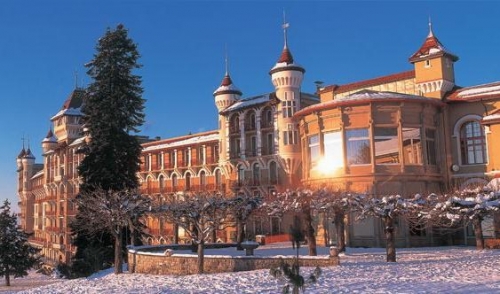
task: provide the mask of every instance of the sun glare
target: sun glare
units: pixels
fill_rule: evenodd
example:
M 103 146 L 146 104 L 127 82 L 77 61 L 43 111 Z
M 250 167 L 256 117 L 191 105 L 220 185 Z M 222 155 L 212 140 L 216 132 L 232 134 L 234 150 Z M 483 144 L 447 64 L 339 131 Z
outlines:
M 325 157 L 319 160 L 317 167 L 317 170 L 322 173 L 329 174 L 327 173 L 332 173 L 343 167 L 343 161 L 342 157 L 338 156 L 340 157 Z

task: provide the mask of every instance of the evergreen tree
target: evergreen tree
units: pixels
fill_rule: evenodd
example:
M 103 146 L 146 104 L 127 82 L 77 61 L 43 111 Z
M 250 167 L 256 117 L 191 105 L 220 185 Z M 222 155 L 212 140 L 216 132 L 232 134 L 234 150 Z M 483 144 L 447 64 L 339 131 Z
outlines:
M 141 66 L 138 62 L 139 55 L 136 44 L 128 36 L 128 32 L 121 23 L 114 30 L 108 29 L 103 37 L 99 39 L 94 57 L 86 66 L 88 69 L 87 73 L 92 81 L 87 90 L 82 108 L 85 130 L 90 139 L 86 146 L 82 150 L 85 156 L 78 169 L 82 180 L 80 187 L 81 197 L 90 197 L 96 189 L 100 189 L 112 195 L 116 192 L 135 191 L 138 187 L 138 181 L 137 174 L 140 168 L 141 145 L 133 133 L 137 133 L 145 118 L 143 93 L 141 77 L 132 73 Z M 93 213 L 95 209 L 85 207 L 87 201 L 79 201 L 78 212 L 76 218 L 71 227 L 76 236 L 75 244 L 77 248 L 75 264 L 79 266 L 86 265 L 85 258 L 93 255 L 88 252 L 109 252 L 106 248 L 112 248 L 116 238 L 105 233 L 89 235 L 84 226 L 90 223 L 90 219 L 96 217 Z M 110 264 L 113 259 L 113 254 L 106 254 L 103 261 Z M 100 269 L 91 266 L 90 272 Z M 122 233 L 117 237 L 122 239 Z M 114 248 L 115 252 L 120 249 Z
M 29 236 L 24 232 L 18 229 L 17 224 L 17 218 L 15 213 L 11 213 L 9 200 L 5 200 L 4 204 L 0 208 L 0 276 L 4 276 L 6 286 L 10 286 L 10 276 L 21 277 L 28 275 L 27 269 L 29 269 L 39 262 L 38 249 L 31 247 L 27 241 Z

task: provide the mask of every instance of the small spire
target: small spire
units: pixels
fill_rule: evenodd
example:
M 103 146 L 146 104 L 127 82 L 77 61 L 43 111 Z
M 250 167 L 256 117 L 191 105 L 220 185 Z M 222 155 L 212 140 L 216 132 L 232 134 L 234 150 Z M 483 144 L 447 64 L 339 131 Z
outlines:
M 74 71 L 75 81 L 75 89 L 78 89 L 79 88 L 78 81 L 78 71 L 76 70 Z
M 429 20 L 428 24 L 429 28 L 429 33 L 427 37 L 427 38 L 434 37 L 434 34 L 432 28 L 432 23 L 431 18 L 429 15 Z
M 286 18 L 285 11 L 283 11 L 283 23 L 282 27 L 284 32 L 284 48 L 286 48 L 288 47 L 287 40 L 287 30 L 289 26 L 289 23 L 286 22 Z
M 228 76 L 229 76 L 229 71 L 228 56 L 227 43 L 225 46 L 225 75 Z

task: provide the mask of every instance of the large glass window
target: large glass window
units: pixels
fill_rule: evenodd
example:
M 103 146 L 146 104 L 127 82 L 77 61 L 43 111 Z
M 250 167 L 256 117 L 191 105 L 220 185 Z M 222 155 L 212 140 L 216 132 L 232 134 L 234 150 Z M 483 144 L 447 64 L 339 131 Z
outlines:
M 487 156 L 484 131 L 482 127 L 478 121 L 470 121 L 463 124 L 460 131 L 460 140 L 461 148 L 462 164 L 479 164 L 486 163 Z
M 421 133 L 420 128 L 403 127 L 402 131 L 403 141 L 403 156 L 406 164 L 413 165 L 422 165 L 422 154 Z
M 334 132 L 330 132 L 324 133 L 324 149 L 323 162 L 324 168 L 329 169 L 340 167 L 344 165 L 343 158 L 344 151 L 343 150 L 343 146 L 342 135 L 340 131 L 336 131 Z
M 368 129 L 353 129 L 351 130 L 346 130 L 345 134 L 346 138 L 346 149 L 347 161 L 349 165 L 366 164 L 371 164 L 371 152 L 369 134 Z
M 391 164 L 400 162 L 399 155 L 399 143 L 397 131 L 397 128 L 375 127 L 374 130 L 375 156 L 375 164 Z
M 319 135 L 313 135 L 308 138 L 308 149 L 310 169 L 313 169 L 317 167 L 320 157 L 320 152 Z

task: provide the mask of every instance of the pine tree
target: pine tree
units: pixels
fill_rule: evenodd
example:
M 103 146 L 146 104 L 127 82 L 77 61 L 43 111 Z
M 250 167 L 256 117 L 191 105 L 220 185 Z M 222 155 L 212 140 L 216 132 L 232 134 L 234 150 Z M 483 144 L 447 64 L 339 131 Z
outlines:
M 0 208 L 0 276 L 4 276 L 6 286 L 10 286 L 10 276 L 21 277 L 28 275 L 27 269 L 29 269 L 39 262 L 38 249 L 30 246 L 28 242 L 28 235 L 24 232 L 18 229 L 17 224 L 17 218 L 15 213 L 11 213 L 9 200 L 5 200 L 4 204 Z
M 141 77 L 132 73 L 141 66 L 138 62 L 139 55 L 136 44 L 128 36 L 128 32 L 121 23 L 114 30 L 108 29 L 103 37 L 99 39 L 94 57 L 86 66 L 88 69 L 87 73 L 92 80 L 86 92 L 84 103 L 82 107 L 84 126 L 90 139 L 87 145 L 82 149 L 85 156 L 78 169 L 82 180 L 80 187 L 80 197 L 91 197 L 96 190 L 108 191 L 111 196 L 116 192 L 133 193 L 139 187 L 137 175 L 140 168 L 141 145 L 133 133 L 137 133 L 145 118 L 143 93 Z M 105 252 L 112 247 L 113 241 L 117 245 L 116 238 L 122 239 L 122 232 L 115 237 L 105 233 L 89 235 L 85 227 L 95 215 L 91 214 L 97 210 L 85 207 L 85 201 L 80 201 L 75 222 L 71 226 L 73 231 L 76 235 L 75 245 L 77 245 L 76 264 L 80 266 L 83 259 L 93 255 L 89 252 Z M 103 262 L 112 262 L 113 255 L 105 254 Z M 116 265 L 116 256 L 121 254 L 115 245 L 115 267 Z M 90 272 L 100 269 L 91 266 Z M 116 270 L 121 273 L 121 268 Z

